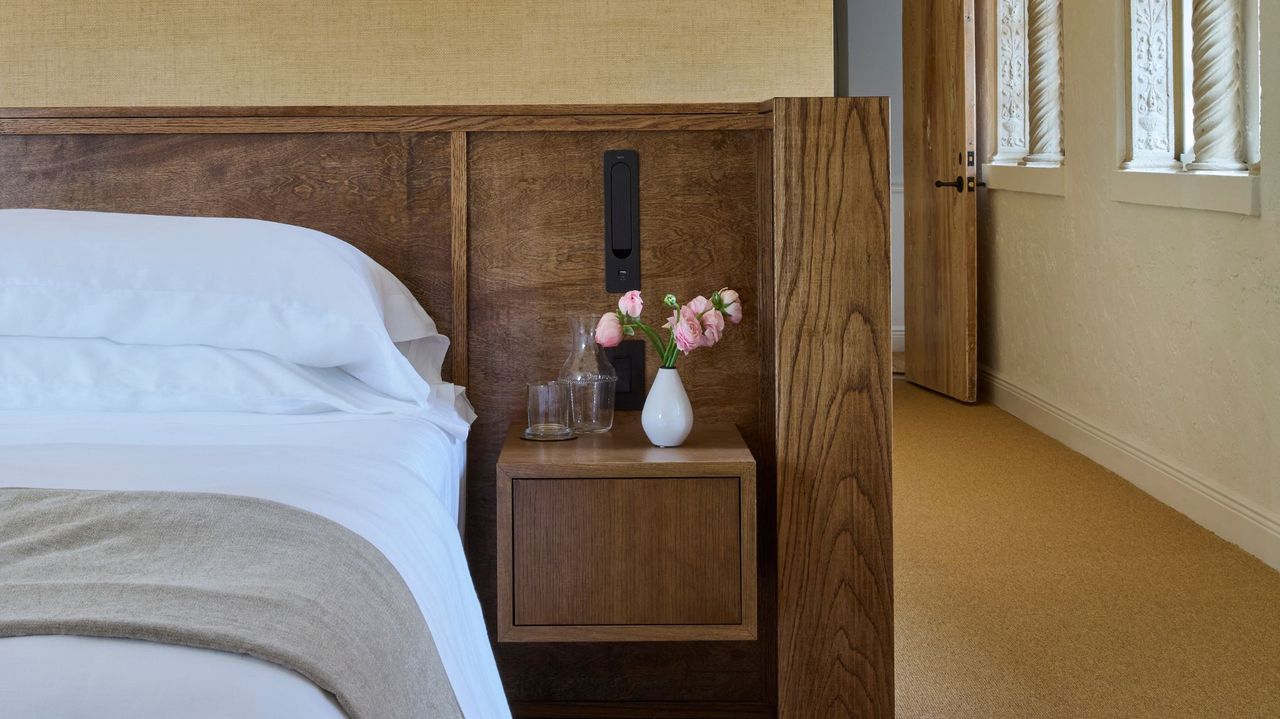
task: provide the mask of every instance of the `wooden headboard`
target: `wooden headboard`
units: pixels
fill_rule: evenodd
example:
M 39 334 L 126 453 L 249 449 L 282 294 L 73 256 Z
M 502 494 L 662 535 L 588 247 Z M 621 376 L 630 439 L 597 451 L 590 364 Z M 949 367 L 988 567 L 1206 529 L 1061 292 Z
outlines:
M 527 716 L 878 717 L 893 716 L 890 428 L 889 220 L 887 102 L 882 98 L 787 98 L 754 104 L 612 106 L 0 109 L 0 206 L 259 218 L 307 226 L 347 240 L 401 277 L 453 342 L 446 375 L 465 385 L 480 416 L 470 440 L 466 544 L 474 579 L 492 632 L 496 597 L 494 463 L 506 426 L 523 415 L 523 382 L 555 375 L 567 353 L 568 315 L 601 311 L 615 299 L 603 291 L 601 156 L 606 149 L 635 148 L 641 156 L 642 286 L 687 296 L 725 284 L 742 291 L 748 319 L 711 354 L 681 368 L 700 420 L 731 420 L 741 428 L 759 463 L 760 641 L 673 644 L 503 644 L 495 647 L 509 698 Z

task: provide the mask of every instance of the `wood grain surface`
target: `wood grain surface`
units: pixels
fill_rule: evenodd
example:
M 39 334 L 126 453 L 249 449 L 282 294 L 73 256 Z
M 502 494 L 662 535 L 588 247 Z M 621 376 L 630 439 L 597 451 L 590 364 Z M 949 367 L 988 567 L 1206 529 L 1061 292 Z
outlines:
M 511 704 L 515 719 L 772 719 L 776 716 L 772 705 L 767 703 L 717 702 L 682 703 L 666 702 L 618 702 L 530 703 L 519 702 Z
M 561 133 L 472 133 L 467 139 L 467 163 L 459 162 L 455 137 L 445 133 L 3 135 L 0 146 L 0 207 L 39 207 L 261 218 L 312 227 L 348 240 L 402 278 L 454 344 L 444 375 L 468 348 L 469 395 L 482 414 L 472 433 L 467 527 L 470 561 L 487 618 L 493 627 L 494 551 L 493 462 L 508 421 L 523 414 L 523 382 L 555 375 L 568 352 L 568 317 L 579 310 L 599 314 L 617 300 L 603 291 L 601 157 L 605 149 L 631 147 L 641 151 L 642 248 L 646 287 L 677 292 L 684 298 L 729 284 L 742 292 L 748 317 L 715 348 L 682 369 L 699 418 L 737 423 L 754 447 L 762 441 L 759 418 L 772 414 L 771 398 L 761 394 L 759 261 L 764 250 L 760 222 L 767 209 L 769 133 L 760 131 L 622 132 L 576 131 Z M 772 684 L 771 661 L 758 641 L 625 645 L 588 649 L 553 644 L 498 651 L 510 697 L 535 701 L 766 701 Z M 454 292 L 453 274 L 469 262 L 466 313 Z M 468 231 L 454 227 L 455 202 L 466 193 Z M 769 631 L 773 607 L 758 609 L 760 631 Z M 472 323 L 465 335 L 454 332 L 454 314 Z M 452 169 L 466 166 L 467 183 L 452 178 Z M 550 664 L 561 668 L 554 683 L 546 681 Z
M 774 273 L 774 178 L 773 133 L 762 133 L 762 146 L 757 155 L 757 184 L 758 210 L 761 241 L 757 249 L 758 289 L 760 381 L 758 391 L 758 434 L 754 448 L 757 459 L 757 506 L 758 516 L 767 520 L 758 522 L 757 541 L 760 558 L 758 565 L 758 642 L 762 660 L 762 670 L 767 679 L 762 683 L 763 700 L 776 706 L 778 681 L 776 605 L 777 599 L 777 492 L 775 467 L 776 447 L 776 368 L 773 360 L 776 346 L 775 306 L 777 290 Z
M 739 625 L 742 621 L 739 478 L 682 477 L 678 478 L 641 478 L 517 479 L 512 482 L 514 626 L 565 625 Z
M 469 443 L 469 515 L 486 519 L 467 523 L 467 545 L 476 585 L 491 626 L 495 626 L 495 522 L 495 461 L 509 425 L 525 417 L 525 382 L 555 377 L 568 354 L 569 318 L 578 313 L 596 317 L 616 304 L 617 296 L 604 292 L 602 157 L 607 149 L 636 149 L 640 157 L 640 241 L 642 286 L 649 303 L 649 320 L 662 324 L 657 306 L 664 291 L 686 299 L 730 285 L 743 293 L 746 319 L 728 330 L 722 343 L 679 365 L 698 423 L 725 421 L 740 427 L 753 449 L 759 441 L 761 356 L 759 346 L 760 153 L 768 151 L 765 132 L 474 133 L 469 145 L 470 354 L 471 399 L 480 415 Z M 761 699 L 770 681 L 760 646 L 755 642 L 689 643 L 668 645 L 499 645 L 497 653 L 510 698 L 522 701 L 596 701 L 621 698 L 656 701 L 736 701 Z M 562 681 L 544 681 L 548 664 L 564 668 Z M 651 353 L 647 366 L 651 382 L 659 362 Z
M 778 502 L 778 716 L 783 719 L 837 718 L 890 719 L 894 713 L 890 451 L 891 367 L 889 269 L 888 104 L 885 98 L 777 99 L 774 112 L 774 186 L 775 366 L 777 408 L 776 459 Z
M 700 476 L 739 477 L 755 460 L 738 429 L 732 423 L 709 421 L 697 423 L 685 443 L 678 447 L 661 448 L 652 445 L 644 435 L 637 412 L 617 413 L 614 428 L 608 433 L 581 436 L 567 442 L 532 442 L 516 440 L 524 425 L 518 422 L 509 429 L 500 457 L 500 466 L 512 476 L 527 477 L 654 477 L 675 476 L 688 471 L 689 464 L 696 464 Z
M 450 366 L 453 382 L 464 385 L 469 385 L 468 321 L 469 301 L 468 266 L 469 219 L 468 172 L 468 137 L 466 132 L 451 132 L 450 137 L 450 209 L 451 225 L 450 274 L 451 282 L 453 331 L 451 335 L 462 339 L 450 346 Z
M 320 105 L 298 106 L 189 106 L 39 107 L 0 108 L 0 118 L 180 118 L 203 117 L 254 118 L 318 117 L 332 118 L 349 117 L 519 116 L 630 115 L 677 115 L 768 114 L 772 109 L 771 100 L 766 102 L 574 104 L 480 105 L 353 105 L 331 106 Z
M 543 443 L 520 440 L 521 423 L 511 427 L 497 464 L 498 528 L 498 635 L 503 641 L 668 641 L 753 639 L 757 628 L 756 465 L 738 430 L 728 423 L 699 423 L 681 448 L 655 448 L 647 441 L 634 414 L 627 414 L 607 434 L 582 436 L 568 442 Z M 564 616 L 556 621 L 533 621 L 519 615 L 521 597 L 551 605 Z M 584 622 L 592 614 L 617 614 L 619 605 L 626 620 Z M 718 606 L 725 616 L 703 616 L 708 608 Z M 538 564 L 534 572 L 520 569 Z
M 775 703 L 785 717 L 888 716 L 892 711 L 892 606 L 889 517 L 887 170 L 883 102 L 826 99 L 690 108 L 476 109 L 477 117 L 540 118 L 552 124 L 495 132 L 442 108 L 296 108 L 283 117 L 317 124 L 281 124 L 271 109 L 216 108 L 0 111 L 0 207 L 37 207 L 260 218 L 312 227 L 348 240 L 403 279 L 455 345 L 445 372 L 466 380 L 480 416 L 470 440 L 466 538 L 471 567 L 490 628 L 495 622 L 495 461 L 509 423 L 524 416 L 524 381 L 554 377 L 568 352 L 568 319 L 577 312 L 598 316 L 617 300 L 603 291 L 602 153 L 627 147 L 640 152 L 642 285 L 652 307 L 666 290 L 687 298 L 728 285 L 742 292 L 747 319 L 680 368 L 701 428 L 723 421 L 737 426 L 757 459 L 758 641 L 502 644 L 497 653 L 507 693 L 528 716 L 768 716 Z M 442 133 L 415 130 L 439 119 L 461 122 Z M 747 129 L 724 129 L 719 114 L 735 115 Z M 51 122 L 30 136 L 15 122 Z M 665 473 L 663 463 L 645 455 L 635 462 Z
M 18 118 L 0 119 L 0 134 L 165 134 L 358 133 L 377 132 L 384 133 L 505 131 L 509 132 L 602 131 L 610 130 L 685 131 L 755 130 L 769 128 L 769 116 L 764 114 L 725 113 L 721 114 L 663 114 L 497 115 L 362 116 L 344 117 L 212 117 Z
M 935 181 L 971 180 L 977 176 L 976 75 L 974 1 L 909 0 L 904 6 L 903 27 L 908 50 L 904 56 L 904 184 L 905 224 L 904 247 L 906 340 L 905 367 L 907 380 L 967 402 L 977 401 L 977 191 L 935 187 Z M 969 152 L 974 152 L 974 164 L 968 164 Z

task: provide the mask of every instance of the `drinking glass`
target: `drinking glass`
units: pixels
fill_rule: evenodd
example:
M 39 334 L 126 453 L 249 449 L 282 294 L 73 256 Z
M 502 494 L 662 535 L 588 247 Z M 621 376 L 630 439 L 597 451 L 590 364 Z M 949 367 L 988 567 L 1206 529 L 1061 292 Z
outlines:
M 568 385 L 561 381 L 528 383 L 528 426 L 523 434 L 526 439 L 537 440 L 556 440 L 567 439 L 573 436 L 573 431 L 570 421 L 570 407 Z

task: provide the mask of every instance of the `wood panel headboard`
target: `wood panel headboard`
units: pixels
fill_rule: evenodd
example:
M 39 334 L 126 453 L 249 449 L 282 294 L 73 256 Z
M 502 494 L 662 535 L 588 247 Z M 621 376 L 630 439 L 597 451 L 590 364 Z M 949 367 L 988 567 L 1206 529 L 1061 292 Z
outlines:
M 709 356 L 683 368 L 700 419 L 727 419 L 739 425 L 759 462 L 760 641 L 677 644 L 497 645 L 505 686 L 519 716 L 670 716 L 893 717 L 892 552 L 891 548 L 889 245 L 887 102 L 884 98 L 786 98 L 755 104 L 608 106 L 0 109 L 0 207 L 30 207 L 258 218 L 313 227 L 349 241 L 402 278 L 454 342 L 446 373 L 464 385 L 480 416 L 470 440 L 466 543 L 473 575 L 492 633 L 495 595 L 494 461 L 507 424 L 521 417 L 523 382 L 555 374 L 567 351 L 533 349 L 533 335 L 567 336 L 567 314 L 599 311 L 613 300 L 603 288 L 601 155 L 606 149 L 633 148 L 641 153 L 642 285 L 687 296 L 721 282 L 742 291 L 748 319 Z

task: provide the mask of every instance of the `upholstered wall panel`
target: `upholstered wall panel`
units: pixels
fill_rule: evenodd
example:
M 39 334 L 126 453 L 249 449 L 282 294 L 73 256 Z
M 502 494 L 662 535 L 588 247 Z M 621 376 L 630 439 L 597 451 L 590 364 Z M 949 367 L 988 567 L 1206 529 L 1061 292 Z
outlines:
M 631 0 L 625 3 L 590 0 L 167 0 L 5 0 L 0 3 L 0 106 L 576 103 L 679 102 L 758 100 L 781 95 L 824 96 L 834 93 L 833 19 L 830 0 Z

